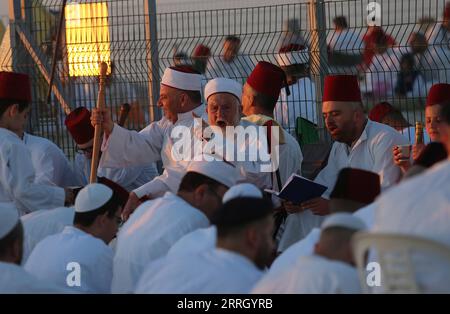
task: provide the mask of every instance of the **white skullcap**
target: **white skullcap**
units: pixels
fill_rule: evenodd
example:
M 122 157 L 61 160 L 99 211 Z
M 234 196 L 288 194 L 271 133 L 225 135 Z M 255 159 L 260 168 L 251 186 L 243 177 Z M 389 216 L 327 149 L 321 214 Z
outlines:
M 200 74 L 183 72 L 175 70 L 176 69 L 166 68 L 163 75 L 162 79 L 161 84 L 178 89 L 192 91 L 201 91 L 201 81 L 202 77 Z
M 76 198 L 75 203 L 75 212 L 79 213 L 83 213 L 98 209 L 109 201 L 113 195 L 113 191 L 105 185 L 96 183 L 91 183 L 93 184 L 89 184 L 82 189 L 81 189 Z
M 200 156 L 196 156 L 192 162 L 188 165 L 187 172 L 194 172 L 199 173 L 212 179 L 228 187 L 229 188 L 235 185 L 240 178 L 239 171 L 234 165 L 228 162 L 224 161 L 217 155 L 205 154 Z M 195 161 L 200 160 L 202 161 Z
M 325 219 L 322 224 L 321 227 L 322 230 L 332 227 L 340 227 L 355 230 L 364 230 L 367 228 L 364 222 L 359 218 L 349 213 L 334 213 L 336 214 L 332 214 Z
M 17 224 L 19 220 L 19 215 L 17 209 L 13 207 L 7 206 L 0 206 L 0 239 L 1 239 L 8 235 L 14 228 Z
M 277 57 L 277 62 L 278 62 L 280 66 L 288 66 L 296 64 L 304 64 L 309 62 L 309 52 L 307 48 L 304 48 L 306 49 L 295 51 L 283 52 L 278 54 Z
M 263 195 L 260 189 L 258 189 L 255 185 L 248 183 L 242 183 L 231 187 L 224 195 L 223 198 L 223 203 L 225 203 L 233 199 L 241 197 L 262 198 L 263 198 Z
M 205 98 L 207 102 L 209 96 L 218 93 L 228 93 L 233 95 L 241 101 L 242 97 L 242 85 L 236 81 L 232 79 L 225 78 L 219 77 L 221 78 L 216 78 L 211 80 L 206 84 L 205 89 Z

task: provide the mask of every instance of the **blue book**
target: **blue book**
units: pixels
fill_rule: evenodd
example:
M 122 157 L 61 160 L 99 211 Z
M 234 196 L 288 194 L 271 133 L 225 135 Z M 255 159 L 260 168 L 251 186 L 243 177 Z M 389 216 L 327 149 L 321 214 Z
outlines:
M 317 197 L 320 197 L 327 189 L 327 187 L 312 181 L 297 174 L 292 174 L 280 192 L 277 192 L 273 190 L 266 189 L 265 191 L 274 195 L 284 200 L 299 204 Z

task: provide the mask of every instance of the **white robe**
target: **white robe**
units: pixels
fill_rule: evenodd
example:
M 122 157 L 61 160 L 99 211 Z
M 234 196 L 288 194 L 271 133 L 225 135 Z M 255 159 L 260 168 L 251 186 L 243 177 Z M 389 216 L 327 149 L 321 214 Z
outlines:
M 203 294 L 240 294 L 249 293 L 252 288 L 261 277 L 262 273 L 249 259 L 237 253 L 219 248 L 191 255 L 184 258 L 179 258 L 176 256 L 166 258 L 164 264 L 151 267 L 146 270 L 137 286 L 136 293 L 160 293 Z
M 296 123 L 297 117 L 302 117 L 316 124 L 317 124 L 317 113 L 316 106 L 317 108 L 315 85 L 309 77 L 302 77 L 294 84 L 289 86 L 290 94 L 288 97 L 284 88 L 281 90 L 279 99 L 274 110 L 275 119 L 280 123 L 283 128 L 293 136 L 296 137 Z
M 146 202 L 140 205 L 121 229 L 118 235 L 117 240 L 116 253 L 114 257 L 114 273 L 112 285 L 112 293 L 129 293 L 133 291 L 138 280 L 142 274 L 146 265 L 152 261 L 167 254 L 171 246 L 177 242 L 181 237 L 199 228 L 206 228 L 209 224 L 209 220 L 200 210 L 193 207 L 181 198 L 171 192 L 167 192 L 163 197 Z
M 138 133 L 134 131 L 127 130 L 116 125 L 114 126 L 113 131 L 108 138 L 104 138 L 102 146 L 102 156 L 100 162 L 100 167 L 119 168 L 142 165 L 161 160 L 165 169 L 162 175 L 157 177 L 152 181 L 160 181 L 154 187 L 144 191 L 137 197 L 141 197 L 147 194 L 157 195 L 167 191 L 177 192 L 179 181 L 170 179 L 169 172 L 176 177 L 181 177 L 189 162 L 187 161 L 175 161 L 173 157 L 173 151 L 174 143 L 179 139 L 171 137 L 172 129 L 178 126 L 185 127 L 191 130 L 194 125 L 194 115 L 201 117 L 206 113 L 204 105 L 200 105 L 193 110 L 185 113 L 178 114 L 178 121 L 174 124 L 164 117 L 160 120 L 152 123 Z
M 209 250 L 216 248 L 217 238 L 217 229 L 214 225 L 207 228 L 201 228 L 187 234 L 178 240 L 170 249 L 167 254 L 167 256 L 178 255 L 184 255 L 203 252 Z
M 308 256 L 303 256 L 293 265 L 281 273 L 271 274 L 266 275 L 256 286 L 251 293 L 257 294 L 356 294 L 361 293 L 357 271 L 354 267 L 340 261 L 330 260 L 318 255 L 310 255 Z
M 314 181 L 328 187 L 327 191 L 321 197 L 328 198 L 335 184 L 340 170 L 346 167 L 356 168 L 374 172 L 380 176 L 380 182 L 382 190 L 385 190 L 399 181 L 401 174 L 400 168 L 394 164 L 392 156 L 392 149 L 395 145 L 408 144 L 408 140 L 394 129 L 386 125 L 368 120 L 365 128 L 361 135 L 352 148 L 349 148 L 346 143 L 334 142 L 328 160 L 328 164 L 318 175 Z M 286 222 L 286 228 L 279 246 L 279 251 L 283 251 L 292 244 L 306 236 L 312 228 L 319 227 L 324 217 L 314 215 L 308 210 L 303 212 L 288 215 Z
M 64 206 L 65 196 L 64 188 L 35 183 L 35 174 L 29 150 L 15 133 L 0 127 L 0 203 L 6 206 L 16 207 L 22 214 L 41 209 L 46 209 Z
M 375 222 L 371 231 L 377 233 L 393 233 L 411 235 L 425 238 L 442 243 L 450 248 L 450 159 L 437 164 L 422 174 L 404 181 L 396 187 L 381 195 L 375 204 Z M 419 253 L 414 255 L 413 260 L 419 285 L 426 293 L 450 293 L 450 270 L 449 265 L 436 256 L 425 256 Z
M 75 211 L 73 207 L 62 207 L 49 210 L 41 210 L 30 213 L 21 217 L 21 221 L 23 225 L 24 235 L 22 264 L 23 266 L 36 245 L 42 240 L 48 236 L 62 232 L 65 227 L 73 224 L 73 222 Z
M 115 168 L 99 167 L 97 174 L 100 177 L 105 177 L 117 183 L 128 191 L 130 191 L 152 180 L 158 173 L 154 162 L 143 166 L 132 166 L 121 168 Z M 91 160 L 89 160 L 82 154 L 78 153 L 75 157 L 75 170 L 78 184 L 83 186 L 88 184 L 90 175 L 91 164 Z
M 76 292 L 91 293 L 109 293 L 111 286 L 113 254 L 112 250 L 100 239 L 94 237 L 73 226 L 66 226 L 62 233 L 49 236 L 40 242 L 33 251 L 25 264 L 25 269 L 39 278 L 43 280 L 47 280 L 60 287 L 66 288 Z M 73 269 L 67 270 L 68 265 L 74 262 L 80 264 L 80 286 L 69 287 L 67 283 L 68 278 Z
M 314 252 L 314 246 L 319 240 L 321 232 L 321 228 L 314 228 L 306 237 L 292 245 L 288 248 L 280 255 L 275 259 L 270 268 L 269 273 L 279 273 L 290 267 L 292 267 L 301 256 L 312 255 Z
M 30 274 L 21 267 L 15 264 L 2 262 L 0 260 L 0 294 L 47 294 L 62 293 L 66 291 L 44 280 L 41 280 Z
M 73 170 L 67 158 L 61 149 L 57 145 L 45 138 L 31 135 L 26 133 L 24 133 L 23 139 L 24 143 L 30 151 L 32 163 L 35 170 L 35 183 L 51 185 L 55 185 L 61 187 L 75 186 L 77 183 L 74 177 Z

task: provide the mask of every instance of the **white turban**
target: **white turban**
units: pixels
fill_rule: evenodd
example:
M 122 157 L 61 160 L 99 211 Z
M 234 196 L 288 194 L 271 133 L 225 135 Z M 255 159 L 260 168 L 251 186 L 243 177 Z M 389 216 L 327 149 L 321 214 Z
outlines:
M 228 93 L 234 95 L 241 103 L 242 93 L 242 85 L 236 81 L 232 79 L 224 78 L 216 78 L 211 80 L 206 84 L 205 89 L 205 99 L 208 100 L 209 96 L 218 93 Z
M 323 222 L 321 226 L 322 230 L 332 227 L 339 227 L 358 231 L 367 229 L 366 225 L 362 220 L 355 216 L 349 213 L 334 213 L 336 214 L 329 215 Z
M 166 68 L 163 75 L 162 79 L 161 84 L 174 88 L 182 90 L 193 91 L 197 91 L 201 92 L 201 81 L 202 77 L 200 74 L 183 72 L 170 68 Z
M 83 213 L 95 210 L 106 204 L 113 196 L 113 192 L 110 188 L 102 184 L 94 183 L 88 185 L 81 189 L 76 198 L 75 203 L 75 212 L 79 213 Z
M 224 194 L 223 199 L 223 203 L 225 203 L 233 199 L 241 197 L 262 198 L 263 198 L 263 195 L 260 189 L 258 189 L 255 185 L 248 183 L 242 183 L 236 185 L 232 187 Z

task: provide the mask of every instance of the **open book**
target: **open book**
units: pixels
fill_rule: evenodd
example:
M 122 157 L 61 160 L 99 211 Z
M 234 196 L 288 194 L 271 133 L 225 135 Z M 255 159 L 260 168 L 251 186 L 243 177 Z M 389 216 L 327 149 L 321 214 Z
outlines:
M 292 174 L 287 181 L 280 192 L 277 192 L 273 190 L 267 189 L 265 191 L 278 197 L 284 200 L 292 202 L 298 204 L 320 196 L 327 190 L 326 186 L 316 183 L 297 174 Z

